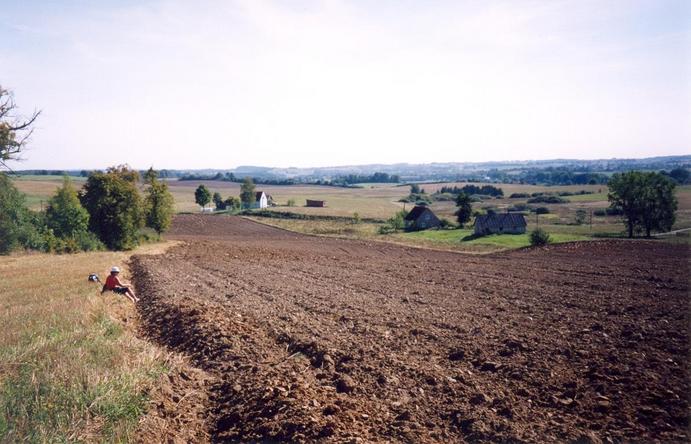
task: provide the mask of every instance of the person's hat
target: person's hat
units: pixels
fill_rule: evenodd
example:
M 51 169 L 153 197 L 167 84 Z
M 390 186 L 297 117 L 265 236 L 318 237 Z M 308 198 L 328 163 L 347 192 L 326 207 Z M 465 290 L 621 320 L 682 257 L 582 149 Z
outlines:
M 111 273 L 119 273 L 120 271 L 119 267 L 115 266 L 114 265 L 111 269 Z

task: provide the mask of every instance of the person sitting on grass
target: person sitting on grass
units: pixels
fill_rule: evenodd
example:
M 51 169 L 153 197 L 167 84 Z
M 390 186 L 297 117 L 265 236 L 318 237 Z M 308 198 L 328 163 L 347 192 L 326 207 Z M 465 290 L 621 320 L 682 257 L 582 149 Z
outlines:
M 134 303 L 138 302 L 139 300 L 129 286 L 120 281 L 119 276 L 120 270 L 117 266 L 111 267 L 111 273 L 107 278 L 102 290 L 102 293 L 106 291 L 111 291 L 121 295 L 125 295 Z

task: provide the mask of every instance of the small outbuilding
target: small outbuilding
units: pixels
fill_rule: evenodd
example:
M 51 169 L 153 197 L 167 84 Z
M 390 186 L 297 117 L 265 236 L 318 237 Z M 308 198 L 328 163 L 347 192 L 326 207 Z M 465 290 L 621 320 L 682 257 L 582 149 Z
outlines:
M 253 208 L 260 208 L 258 209 L 267 208 L 268 206 L 268 197 L 266 193 L 262 191 L 257 191 L 255 194 L 255 201 L 253 205 Z
M 477 216 L 475 220 L 475 228 L 474 233 L 479 236 L 491 234 L 520 234 L 525 233 L 527 224 L 523 214 L 511 213 L 504 213 L 502 214 L 492 214 Z
M 322 200 L 316 200 L 306 199 L 306 206 L 309 207 L 325 207 L 326 205 L 326 201 Z
M 423 230 L 431 228 L 438 228 L 441 226 L 441 222 L 435 214 L 426 206 L 415 206 L 406 216 L 404 219 L 406 231 L 414 231 Z

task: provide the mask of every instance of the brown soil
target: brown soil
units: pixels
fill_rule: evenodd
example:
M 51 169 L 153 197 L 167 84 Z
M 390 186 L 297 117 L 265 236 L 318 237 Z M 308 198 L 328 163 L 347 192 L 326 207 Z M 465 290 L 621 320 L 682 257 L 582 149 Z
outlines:
M 687 247 L 649 241 L 611 241 L 576 243 L 477 257 L 383 244 L 303 236 L 235 217 L 190 215 L 177 217 L 170 237 L 189 241 L 161 256 L 137 256 L 133 261 L 143 323 L 148 335 L 189 356 L 194 363 L 217 379 L 208 389 L 212 440 L 381 441 L 446 442 L 450 441 L 657 440 L 688 441 L 689 292 Z

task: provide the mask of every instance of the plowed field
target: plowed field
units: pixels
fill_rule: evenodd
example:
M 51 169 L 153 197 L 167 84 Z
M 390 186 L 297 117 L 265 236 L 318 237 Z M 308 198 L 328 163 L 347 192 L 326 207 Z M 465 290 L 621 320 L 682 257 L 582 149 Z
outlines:
M 689 266 L 687 247 L 648 241 L 611 241 L 576 243 L 484 256 L 471 256 L 390 245 L 297 235 L 236 217 L 187 215 L 176 217 L 170 237 L 188 241 L 163 256 L 137 256 L 133 263 L 145 334 L 191 356 L 193 362 L 218 379 L 210 389 L 207 411 L 214 440 L 391 441 L 427 442 L 519 440 L 537 442 L 557 440 L 688 440 Z

